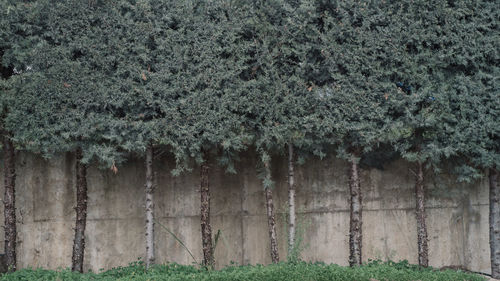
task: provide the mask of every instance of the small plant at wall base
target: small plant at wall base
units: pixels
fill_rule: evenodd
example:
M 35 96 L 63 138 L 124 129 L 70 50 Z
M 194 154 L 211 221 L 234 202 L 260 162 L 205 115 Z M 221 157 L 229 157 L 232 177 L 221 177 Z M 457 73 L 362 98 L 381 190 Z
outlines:
M 307 230 L 311 227 L 311 221 L 307 220 L 301 209 L 295 212 L 297 214 L 295 227 L 293 229 L 295 230 L 294 239 L 293 245 L 288 247 L 287 258 L 287 263 L 296 263 L 302 261 L 302 252 L 310 246 L 308 244 L 304 244 L 304 240 L 307 234 Z M 287 208 L 282 214 L 283 225 L 283 229 L 290 231 L 292 228 L 288 227 L 289 220 L 286 219 L 290 214 Z M 286 233 L 287 237 L 291 237 L 289 233 Z

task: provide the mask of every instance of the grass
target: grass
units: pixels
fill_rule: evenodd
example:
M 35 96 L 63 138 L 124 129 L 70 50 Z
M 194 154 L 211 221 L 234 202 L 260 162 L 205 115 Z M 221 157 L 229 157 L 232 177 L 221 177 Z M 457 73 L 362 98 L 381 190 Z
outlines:
M 448 270 L 441 271 L 430 268 L 421 268 L 404 261 L 399 263 L 374 261 L 360 267 L 352 268 L 332 264 L 299 262 L 295 263 L 282 263 L 265 266 L 261 265 L 251 266 L 232 266 L 219 270 L 208 271 L 197 267 L 174 264 L 158 265 L 146 270 L 141 262 L 137 262 L 125 267 L 120 267 L 99 273 L 89 273 L 81 274 L 72 272 L 68 270 L 57 271 L 40 269 L 23 269 L 14 273 L 1 275 L 0 280 L 5 281 L 46 280 L 74 281 L 94 280 L 98 281 L 117 280 L 165 281 L 178 280 L 217 280 L 224 281 L 228 280 L 279 281 L 309 280 L 314 281 L 330 280 L 361 281 L 394 281 L 398 280 L 440 281 L 449 280 L 458 281 L 462 280 L 475 281 L 485 281 L 485 277 L 464 272 Z

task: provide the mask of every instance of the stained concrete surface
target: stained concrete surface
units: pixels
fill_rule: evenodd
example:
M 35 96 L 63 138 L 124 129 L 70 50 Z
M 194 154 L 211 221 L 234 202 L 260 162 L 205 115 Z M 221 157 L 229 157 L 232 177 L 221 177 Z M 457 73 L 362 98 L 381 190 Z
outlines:
M 65 268 L 70 266 L 74 226 L 75 188 L 74 158 L 70 153 L 47 161 L 33 154 L 20 153 L 17 158 L 18 266 L 23 267 Z M 89 193 L 84 270 L 96 271 L 126 265 L 145 255 L 144 164 L 142 159 L 132 159 L 116 173 L 91 167 L 88 172 L 88 185 Z M 472 184 L 457 184 L 451 175 L 427 177 L 427 209 L 429 237 L 430 265 L 438 267 L 451 265 L 462 266 L 473 271 L 489 273 L 488 212 L 488 186 L 485 180 Z M 270 264 L 268 233 L 263 189 L 256 170 L 257 158 L 251 153 L 244 153 L 236 167 L 238 174 L 229 174 L 213 163 L 210 176 L 212 223 L 213 232 L 222 231 L 215 253 L 218 268 L 230 264 Z M 296 168 L 297 208 L 303 249 L 302 256 L 305 260 L 348 265 L 349 200 L 348 193 L 348 164 L 339 159 L 328 158 L 323 160 L 311 159 Z M 406 259 L 413 263 L 417 263 L 416 225 L 413 175 L 409 164 L 401 159 L 387 165 L 386 170 L 368 169 L 362 170 L 363 210 L 363 259 L 401 260 Z M 156 224 L 155 243 L 158 263 L 171 262 L 190 264 L 194 262 L 189 254 L 163 227 L 173 231 L 186 245 L 199 263 L 202 258 L 199 211 L 199 170 L 195 167 L 192 172 L 174 178 L 170 172 L 174 166 L 173 159 L 164 156 L 155 160 L 156 187 L 155 200 L 155 217 L 163 226 Z M 287 169 L 285 157 L 274 157 L 272 164 L 280 256 L 286 258 Z M 0 247 L 3 247 L 3 232 L 0 232 Z

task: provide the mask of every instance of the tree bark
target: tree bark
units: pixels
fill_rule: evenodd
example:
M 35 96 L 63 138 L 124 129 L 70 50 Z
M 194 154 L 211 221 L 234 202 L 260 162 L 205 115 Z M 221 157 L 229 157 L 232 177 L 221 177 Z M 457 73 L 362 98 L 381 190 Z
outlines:
M 416 203 L 416 212 L 417 228 L 418 250 L 418 255 L 419 265 L 424 267 L 428 267 L 428 237 L 426 224 L 425 201 L 425 191 L 424 180 L 423 165 L 422 161 L 417 163 L 416 183 L 415 187 Z
M 288 147 L 288 187 L 289 221 L 289 235 L 288 239 L 289 249 L 289 253 L 292 252 L 295 245 L 296 223 L 295 197 L 295 189 L 294 166 L 294 148 L 292 144 L 289 144 Z
M 355 155 L 351 160 L 350 171 L 350 179 L 349 183 L 350 191 L 350 222 L 349 245 L 350 252 L 349 259 L 349 266 L 357 266 L 362 264 L 362 196 L 360 184 L 359 171 L 359 166 Z
M 16 259 L 17 232 L 16 223 L 15 193 L 15 182 L 16 178 L 15 163 L 15 154 L 13 145 L 8 134 L 4 134 L 3 144 L 4 156 L 4 180 L 5 192 L 3 201 L 4 203 L 4 213 L 5 225 L 4 229 L 5 233 L 5 242 L 4 246 L 5 250 L 6 265 L 9 272 L 15 271 L 17 266 Z
M 273 263 L 279 263 L 279 256 L 277 240 L 276 227 L 275 217 L 274 210 L 274 206 L 271 187 L 267 186 L 269 187 L 265 187 L 266 207 L 267 211 L 268 225 L 270 240 L 270 251 L 271 259 Z M 266 176 L 266 177 L 270 177 L 271 174 L 269 166 L 269 163 L 264 163 Z
M 146 201 L 146 206 L 145 204 L 146 212 L 146 268 L 148 268 L 155 263 L 154 242 L 154 203 L 153 199 L 154 194 L 153 177 L 153 149 L 152 144 L 149 144 L 146 150 L 146 181 L 145 185 Z
M 213 256 L 212 233 L 210 221 L 210 201 L 209 178 L 209 165 L 208 160 L 207 153 L 204 152 L 204 161 L 201 165 L 201 185 L 200 189 L 201 195 L 201 227 L 202 237 L 203 259 L 203 265 L 213 269 L 215 261 Z
M 497 169 L 492 168 L 489 171 L 490 203 L 489 221 L 490 227 L 490 248 L 491 270 L 492 277 L 496 279 L 500 279 L 500 189 L 498 185 L 498 181 L 499 173 Z
M 83 156 L 81 148 L 76 149 L 76 193 L 77 197 L 76 216 L 76 223 L 74 240 L 72 256 L 72 271 L 83 272 L 83 266 L 85 243 L 85 233 L 87 214 L 87 199 L 88 201 L 87 192 L 86 169 L 86 165 L 81 162 Z

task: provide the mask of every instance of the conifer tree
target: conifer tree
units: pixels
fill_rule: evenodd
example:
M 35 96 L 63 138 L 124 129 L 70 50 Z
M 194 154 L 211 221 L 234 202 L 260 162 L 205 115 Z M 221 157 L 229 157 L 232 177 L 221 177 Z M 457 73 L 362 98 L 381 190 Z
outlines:
M 171 89 L 176 95 L 175 100 L 165 100 L 161 109 L 172 114 L 170 120 L 164 120 L 172 124 L 161 136 L 165 144 L 169 144 L 176 158 L 177 166 L 174 173 L 179 173 L 189 168 L 190 159 L 194 159 L 200 166 L 201 224 L 203 256 L 203 265 L 211 269 L 215 263 L 210 220 L 210 172 L 215 161 L 226 166 L 229 171 L 235 172 L 231 162 L 236 159 L 235 153 L 245 148 L 249 138 L 237 109 L 243 105 L 236 103 L 240 91 L 238 83 L 246 58 L 245 46 L 240 43 L 245 40 L 242 28 L 247 16 L 242 6 L 247 4 L 236 1 L 215 1 L 204 3 L 185 2 L 180 8 L 181 13 L 171 17 L 172 24 L 180 35 L 174 39 L 176 45 L 171 48 L 175 55 L 176 63 L 164 66 L 172 69 L 171 79 L 173 83 Z
M 455 114 L 459 112 L 463 102 L 455 97 L 458 91 L 453 88 L 463 83 L 457 83 L 456 75 L 460 73 L 476 73 L 478 65 L 485 64 L 484 51 L 479 43 L 473 47 L 476 42 L 484 40 L 479 22 L 484 12 L 480 7 L 484 5 L 488 6 L 487 1 L 474 4 L 463 1 L 437 1 L 433 2 L 423 1 L 397 3 L 393 9 L 400 20 L 393 26 L 395 35 L 394 41 L 398 47 L 397 56 L 398 68 L 394 83 L 401 93 L 398 97 L 404 106 L 400 109 L 394 111 L 395 123 L 400 128 L 393 131 L 397 140 L 395 147 L 406 160 L 414 163 L 416 205 L 418 258 L 420 266 L 428 266 L 429 260 L 425 205 L 425 172 L 439 171 L 442 160 L 458 153 L 455 136 L 450 138 L 451 132 L 455 131 L 458 124 L 454 124 Z M 473 83 L 466 87 L 473 87 Z M 492 44 L 489 40 L 489 49 Z
M 19 3 L 15 1 L 2 1 L 0 5 L 0 124 L 0 135 L 2 139 L 2 145 L 4 160 L 4 188 L 5 188 L 3 200 L 4 206 L 4 234 L 5 240 L 4 247 L 4 251 L 6 258 L 6 265 L 9 271 L 15 271 L 17 267 L 17 255 L 16 251 L 17 243 L 15 188 L 16 173 L 15 166 L 15 155 L 16 145 L 13 140 L 13 135 L 6 122 L 12 108 L 10 92 L 12 88 L 12 83 L 18 75 L 29 69 L 29 65 L 26 59 L 27 55 L 31 50 L 31 44 L 38 41 L 37 27 L 43 25 L 40 21 L 40 17 L 36 17 L 38 6 L 27 3 Z
M 113 159 L 107 160 L 115 172 L 121 153 L 135 153 L 145 157 L 145 263 L 147 268 L 155 263 L 154 226 L 154 176 L 153 165 L 156 148 L 165 141 L 162 137 L 169 128 L 171 107 L 164 107 L 174 101 L 177 93 L 172 90 L 172 65 L 176 64 L 172 50 L 180 45 L 171 44 L 178 38 L 174 38 L 175 30 L 170 27 L 173 15 L 178 15 L 177 6 L 170 2 L 157 2 L 145 0 L 136 2 L 102 3 L 92 3 L 84 15 L 90 21 L 72 43 L 76 45 L 80 63 L 87 69 L 93 71 L 94 78 L 93 83 L 100 87 L 88 101 L 89 105 L 100 104 L 101 108 L 91 107 L 87 110 L 96 117 L 100 131 L 96 138 L 97 145 L 107 144 L 115 154 Z
M 264 187 L 270 239 L 271 258 L 274 263 L 280 261 L 277 246 L 273 201 L 272 196 L 271 163 L 272 151 L 288 155 L 289 210 L 288 249 L 290 254 L 293 250 L 295 233 L 295 199 L 294 166 L 297 159 L 297 148 L 309 153 L 309 144 L 312 138 L 313 124 L 311 116 L 313 109 L 311 102 L 314 98 L 311 90 L 316 80 L 314 63 L 317 58 L 318 48 L 317 12 L 313 1 L 300 1 L 292 3 L 278 0 L 274 1 L 255 1 L 252 13 L 252 20 L 247 27 L 253 39 L 252 59 L 248 61 L 249 70 L 243 78 L 244 92 L 240 103 L 248 108 L 243 113 L 245 117 L 248 130 L 254 134 L 256 148 L 260 156 L 261 176 Z
M 443 14 L 446 24 L 442 30 L 442 41 L 437 52 L 440 69 L 437 75 L 440 83 L 444 89 L 442 108 L 446 109 L 447 115 L 443 122 L 443 130 L 446 134 L 446 141 L 451 143 L 455 157 L 454 162 L 459 181 L 472 181 L 483 176 L 488 176 L 490 203 L 489 214 L 490 234 L 490 249 L 491 273 L 493 278 L 500 278 L 500 218 L 498 172 L 500 165 L 500 90 L 498 80 L 500 76 L 500 58 L 498 48 L 500 37 L 498 21 L 500 14 L 493 1 L 457 1 L 448 4 Z
M 106 21 L 100 22 L 97 27 L 99 36 L 96 40 L 104 43 L 95 55 L 95 59 L 107 60 L 112 67 L 105 70 L 106 79 L 111 79 L 114 83 L 113 87 L 102 93 L 102 98 L 107 100 L 109 120 L 107 127 L 115 141 L 117 149 L 130 153 L 136 153 L 145 157 L 145 264 L 147 269 L 155 263 L 154 226 L 154 173 L 153 168 L 155 149 L 159 143 L 162 126 L 166 114 L 160 110 L 161 101 L 169 98 L 170 91 L 162 91 L 170 85 L 162 82 L 162 77 L 158 73 L 158 62 L 169 64 L 168 56 L 162 57 L 154 50 L 158 48 L 157 39 L 168 41 L 163 38 L 157 38 L 170 32 L 167 26 L 161 35 L 159 26 L 162 26 L 161 17 L 173 14 L 174 6 L 170 9 L 165 11 L 163 5 L 168 6 L 170 2 L 157 3 L 152 1 L 145 0 L 132 3 L 122 2 L 116 5 L 110 3 L 101 5 L 98 9 Z M 161 75 L 169 76 L 166 72 Z M 169 48 L 165 44 L 162 48 Z M 159 11 L 164 12 L 160 16 Z
M 350 205 L 349 262 L 351 266 L 362 265 L 362 192 L 360 178 L 359 160 L 367 152 L 387 141 L 387 135 L 388 129 L 391 125 L 391 117 L 387 114 L 391 107 L 388 101 L 390 96 L 396 94 L 395 86 L 390 83 L 392 58 L 390 26 L 393 21 L 387 13 L 387 4 L 376 5 L 362 1 L 351 1 L 348 2 L 325 3 L 322 24 L 325 30 L 322 35 L 323 45 L 322 53 L 330 76 L 326 85 L 317 91 L 319 104 L 318 111 L 322 116 L 322 120 L 320 135 L 325 142 L 336 145 L 340 157 L 348 161 L 350 165 L 349 174 Z
M 109 86 L 97 67 L 104 64 L 95 64 L 101 59 L 91 60 L 92 56 L 85 56 L 84 49 L 85 43 L 92 45 L 92 37 L 85 37 L 93 34 L 96 19 L 91 12 L 95 7 L 86 3 L 74 1 L 66 3 L 50 3 L 46 1 L 40 1 L 32 4 L 36 9 L 24 24 L 29 26 L 19 38 L 12 36 L 9 42 L 11 51 L 7 57 L 17 69 L 23 69 L 20 74 L 13 77 L 7 94 L 9 105 L 9 112 L 5 120 L 5 125 L 13 134 L 13 140 L 28 151 L 40 153 L 47 157 L 59 153 L 71 151 L 75 152 L 76 195 L 76 221 L 72 260 L 72 270 L 82 272 L 85 243 L 85 231 L 87 211 L 86 165 L 95 158 L 108 166 L 119 159 L 115 149 L 109 144 L 114 140 L 108 137 L 105 127 L 107 116 L 102 106 L 107 103 L 103 100 L 99 100 L 100 93 Z M 22 49 L 29 45 L 27 52 Z

